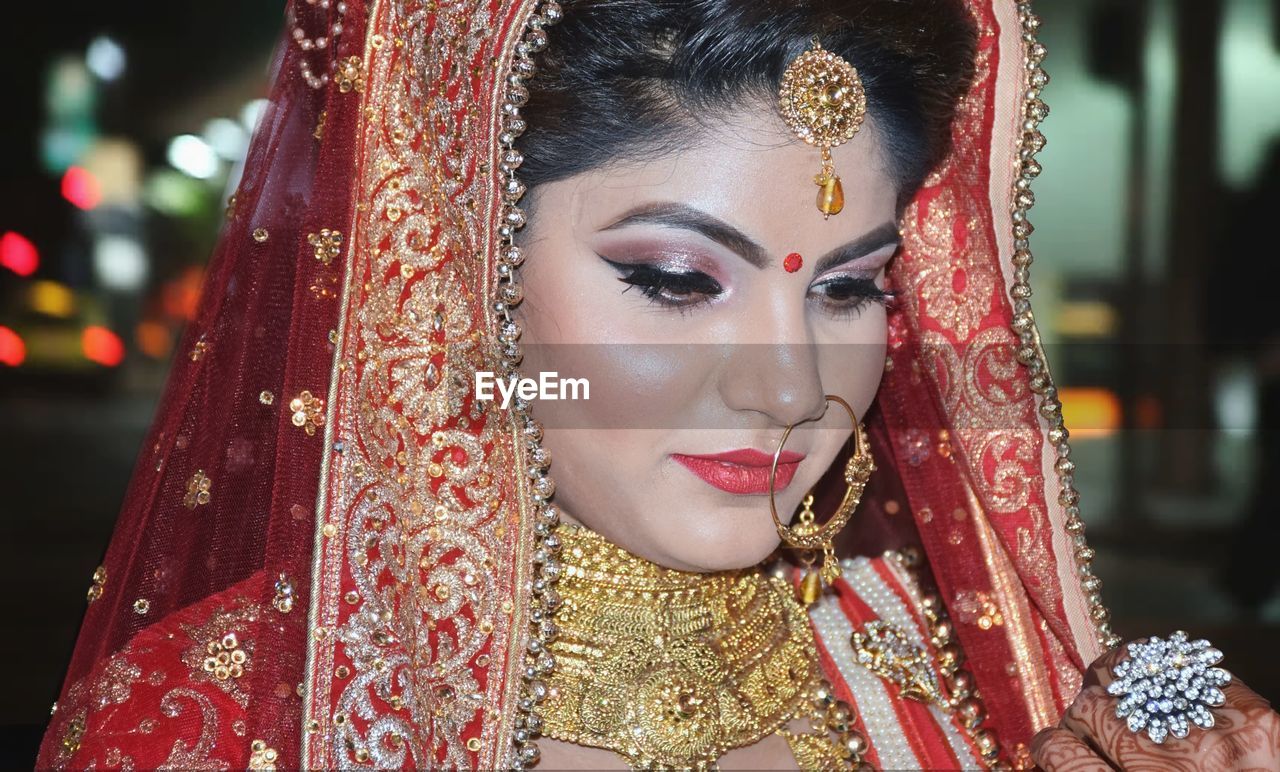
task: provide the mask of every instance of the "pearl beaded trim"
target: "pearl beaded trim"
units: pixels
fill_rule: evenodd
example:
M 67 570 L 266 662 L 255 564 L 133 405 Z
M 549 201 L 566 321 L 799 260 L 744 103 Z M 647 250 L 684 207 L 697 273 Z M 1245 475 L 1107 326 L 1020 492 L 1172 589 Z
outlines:
M 303 0 L 307 5 L 318 8 L 322 14 L 333 8 L 335 20 L 326 24 L 325 33 L 315 37 L 309 37 L 295 16 L 291 23 L 291 37 L 303 52 L 323 51 L 332 47 L 336 50 L 336 41 L 343 31 L 343 19 L 348 9 L 347 3 L 342 0 L 335 2 L 331 0 Z M 313 89 L 320 89 L 327 85 L 330 79 L 329 72 L 314 73 L 308 61 L 304 56 L 298 64 L 304 81 Z

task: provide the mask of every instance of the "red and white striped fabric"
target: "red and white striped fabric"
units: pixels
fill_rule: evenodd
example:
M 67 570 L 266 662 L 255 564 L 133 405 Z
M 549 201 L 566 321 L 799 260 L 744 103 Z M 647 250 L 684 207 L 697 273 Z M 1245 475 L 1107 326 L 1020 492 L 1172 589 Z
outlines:
M 841 560 L 842 576 L 809 610 L 822 666 L 836 693 L 856 709 L 858 728 L 869 741 L 868 762 L 878 769 L 986 769 L 986 765 L 954 712 L 945 712 L 937 705 L 901 696 L 899 687 L 858 662 L 851 638 L 854 632 L 879 619 L 895 627 L 914 645 L 930 652 L 927 623 L 922 612 L 921 593 L 909 572 L 893 557 L 858 558 Z M 938 682 L 943 680 L 935 659 L 930 657 Z

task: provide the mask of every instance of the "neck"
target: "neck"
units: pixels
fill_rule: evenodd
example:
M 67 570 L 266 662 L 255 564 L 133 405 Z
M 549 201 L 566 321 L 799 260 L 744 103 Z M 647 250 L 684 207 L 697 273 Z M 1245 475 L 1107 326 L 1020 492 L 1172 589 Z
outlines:
M 807 691 L 818 676 L 813 638 L 806 616 L 785 580 L 767 576 L 758 567 L 706 573 L 668 569 L 626 551 L 593 532 L 573 525 L 561 525 L 563 573 L 556 585 L 563 599 L 555 618 L 561 632 L 551 647 L 556 663 L 544 709 L 545 733 L 552 738 L 615 750 L 634 764 L 694 765 L 711 761 L 731 748 L 749 744 L 777 730 L 804 706 Z

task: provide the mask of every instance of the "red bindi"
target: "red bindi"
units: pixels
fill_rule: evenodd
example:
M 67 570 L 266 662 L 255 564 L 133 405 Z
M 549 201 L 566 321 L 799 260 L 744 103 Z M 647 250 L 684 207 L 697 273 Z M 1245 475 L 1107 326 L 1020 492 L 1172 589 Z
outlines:
M 795 273 L 801 268 L 803 263 L 802 256 L 796 252 L 792 252 L 785 257 L 783 263 L 784 269 L 789 273 Z

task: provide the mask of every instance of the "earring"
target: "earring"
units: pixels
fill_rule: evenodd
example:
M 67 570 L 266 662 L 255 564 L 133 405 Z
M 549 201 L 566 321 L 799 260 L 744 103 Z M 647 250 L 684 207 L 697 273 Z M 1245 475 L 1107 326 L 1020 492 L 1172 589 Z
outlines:
M 844 472 L 846 491 L 836 511 L 825 524 L 818 525 L 812 507 L 814 498 L 812 493 L 807 494 L 795 524 L 788 526 L 781 523 L 776 507 L 774 492 L 778 460 L 782 450 L 795 424 L 788 425 L 774 455 L 769 478 L 769 502 L 771 515 L 779 536 L 787 546 L 800 550 L 800 559 L 805 569 L 797 597 L 807 606 L 815 602 L 821 594 L 824 583 L 829 585 L 839 578 L 840 570 L 834 553 L 833 540 L 836 534 L 845 527 L 860 501 L 871 473 L 876 469 L 864 429 L 850 405 L 843 399 L 835 395 L 825 395 L 828 403 L 833 401 L 841 405 L 849 415 L 854 428 L 855 447 L 853 456 L 846 462 Z M 813 567 L 818 549 L 823 550 L 823 562 L 820 572 Z

